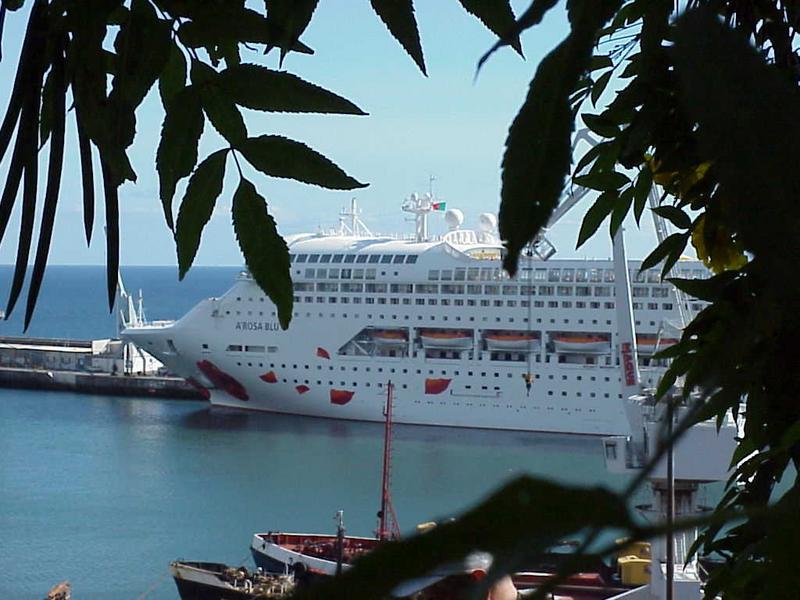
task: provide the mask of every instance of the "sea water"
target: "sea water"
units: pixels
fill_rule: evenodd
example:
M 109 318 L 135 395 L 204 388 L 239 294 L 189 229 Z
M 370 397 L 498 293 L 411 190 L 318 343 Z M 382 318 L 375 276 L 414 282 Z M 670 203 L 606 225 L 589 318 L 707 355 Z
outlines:
M 348 534 L 369 535 L 375 530 L 379 501 L 383 439 L 383 425 L 215 409 L 202 402 L 126 398 L 0 389 L 0 599 L 39 600 L 53 584 L 66 579 L 72 583 L 74 600 L 178 598 L 167 571 L 169 562 L 178 558 L 252 565 L 248 549 L 253 532 L 274 530 L 334 533 L 334 511 L 344 509 Z M 417 523 L 457 515 L 511 478 L 526 473 L 577 484 L 601 484 L 620 490 L 627 480 L 606 473 L 599 438 L 411 426 L 395 426 L 392 496 L 402 531 L 411 531 Z M 50 267 L 28 336 L 90 338 L 114 336 L 116 324 L 106 305 L 104 270 L 100 267 Z M 233 282 L 237 268 L 196 268 L 179 284 L 174 268 L 124 268 L 124 281 L 129 291 L 143 290 L 147 316 L 152 319 L 180 317 L 200 299 L 224 293 Z M 22 302 L 9 321 L 0 322 L 0 335 L 21 335 Z M 5 299 L 10 283 L 11 268 L 0 266 L 0 301 Z

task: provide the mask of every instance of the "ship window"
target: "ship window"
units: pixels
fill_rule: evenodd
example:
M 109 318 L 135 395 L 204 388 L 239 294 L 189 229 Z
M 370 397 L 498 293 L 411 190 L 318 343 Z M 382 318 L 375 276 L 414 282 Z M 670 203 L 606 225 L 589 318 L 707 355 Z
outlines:
M 462 268 L 456 268 L 454 274 L 454 280 L 457 281 L 464 281 L 466 277 L 466 269 Z
M 503 295 L 516 295 L 517 293 L 517 289 L 519 289 L 515 286 L 511 286 L 507 285 L 502 287 L 502 291 Z
M 606 269 L 605 271 L 604 269 L 604 281 L 610 283 L 611 283 L 615 281 L 615 274 L 613 270 Z
M 548 281 L 552 282 L 556 282 L 560 281 L 561 274 L 561 270 L 559 269 L 550 269 L 548 275 Z
M 566 269 L 563 269 L 561 281 L 568 282 L 572 282 L 574 279 L 574 269 L 568 268 L 564 268 Z
M 590 270 L 589 275 L 589 280 L 592 282 L 598 282 L 602 281 L 602 271 L 603 270 L 594 268 Z
M 611 288 L 608 286 L 596 286 L 594 289 L 594 296 L 599 297 L 606 297 L 611 295 Z
M 328 278 L 327 277 L 327 269 L 317 269 L 316 272 L 316 277 L 322 279 Z
M 648 295 L 648 288 L 646 287 L 638 286 L 634 286 L 632 289 L 632 296 L 635 297 L 647 297 Z
M 502 307 L 503 305 L 503 301 L 501 300 L 495 300 L 494 302 L 494 306 L 497 307 Z M 499 318 L 496 319 L 499 321 Z
M 552 286 L 539 286 L 538 293 L 539 295 L 544 296 L 552 296 L 554 292 L 554 287 Z
M 480 276 L 480 280 L 483 281 L 489 281 L 493 279 L 493 269 L 489 268 L 482 268 L 481 271 Z
M 350 279 L 352 275 L 352 270 L 350 269 L 341 269 L 340 274 L 340 278 L 343 279 Z
M 207 350 L 209 348 L 208 344 L 204 344 L 206 343 L 202 344 L 202 349 Z
M 557 288 L 557 292 L 558 296 L 571 296 L 572 294 L 572 287 L 570 286 L 558 286 Z
M 486 307 L 490 306 L 490 301 L 488 300 L 481 300 L 480 302 L 480 306 L 482 307 Z
M 534 271 L 534 275 L 533 279 L 536 281 L 545 281 L 546 279 L 547 270 L 542 268 L 538 268 Z
M 575 275 L 575 281 L 578 282 L 586 282 L 587 280 L 587 270 L 585 269 L 577 269 Z
M 575 295 L 584 297 L 592 295 L 591 294 L 591 290 L 589 286 L 576 286 L 575 291 Z
M 491 295 L 498 295 L 500 292 L 500 287 L 496 285 L 485 285 L 484 288 L 484 294 Z
M 478 281 L 480 272 L 479 268 L 469 268 L 467 271 L 467 280 L 470 281 Z
M 248 352 L 264 353 L 265 351 L 265 347 L 260 345 L 249 345 L 245 346 L 245 351 Z
M 335 254 L 337 255 L 333 255 L 332 262 L 335 263 L 340 263 L 343 261 L 344 255 L 340 254 Z
M 439 271 L 437 270 L 429 270 L 428 275 L 428 280 L 431 281 L 437 281 L 439 278 Z
M 365 272 L 365 278 L 368 280 L 374 280 L 376 277 L 376 270 L 374 269 L 366 269 Z
M 242 350 L 242 345 L 231 344 L 226 347 L 226 351 L 231 352 L 241 352 Z
M 440 279 L 444 281 L 448 281 L 452 280 L 452 274 L 453 274 L 452 270 L 448 269 L 446 270 L 442 270 Z
M 664 287 L 656 287 L 658 288 L 653 288 L 652 291 L 651 295 L 654 297 L 667 297 L 668 295 L 668 289 Z
M 295 262 L 299 263 L 303 263 L 307 261 L 308 255 L 306 254 L 298 254 L 300 255 L 296 255 L 296 257 Z
M 356 255 L 352 254 L 349 254 L 344 256 L 344 263 L 351 263 L 355 262 Z
M 648 310 L 657 310 L 658 308 L 658 304 L 656 303 L 648 303 L 647 306 Z
M 317 254 L 311 254 L 310 256 L 309 254 L 308 261 L 310 263 L 315 263 L 319 262 L 319 255 Z
M 395 255 L 393 259 L 393 263 L 396 264 L 401 264 L 405 261 L 405 256 L 403 255 Z
M 328 270 L 328 277 L 331 279 L 338 279 L 339 277 L 339 269 L 333 268 Z
M 377 263 L 380 261 L 380 255 L 376 254 L 372 254 L 374 255 L 368 255 L 368 262 L 372 264 Z
M 660 276 L 658 271 L 654 270 L 648 270 L 647 273 L 647 281 L 650 283 L 658 283 L 660 280 Z
M 327 254 L 325 254 L 320 257 L 320 263 L 330 263 L 331 259 L 331 255 Z
M 415 264 L 417 261 L 417 255 L 408 255 L 407 257 L 406 255 L 405 263 L 408 264 Z
M 388 264 L 392 262 L 393 255 L 382 255 L 380 261 L 383 264 Z
M 667 310 L 673 310 L 673 304 L 671 303 L 663 303 L 662 305 L 662 309 Z

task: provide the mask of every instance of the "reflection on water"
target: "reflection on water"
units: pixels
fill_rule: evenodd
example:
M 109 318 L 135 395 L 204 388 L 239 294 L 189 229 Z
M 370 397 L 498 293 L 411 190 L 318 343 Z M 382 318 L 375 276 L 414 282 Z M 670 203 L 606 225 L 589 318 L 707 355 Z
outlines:
M 257 530 L 334 531 L 333 512 L 343 508 L 349 533 L 370 534 L 376 524 L 383 439 L 383 425 L 210 408 L 202 403 L 79 396 L 68 394 L 0 390 L 0 528 L 5 536 L 0 547 L 0 598 L 40 598 L 48 583 L 70 578 L 77 598 L 135 597 L 164 575 L 169 561 L 178 558 L 240 562 L 246 557 L 251 534 Z M 394 434 L 393 498 L 402 529 L 409 531 L 416 523 L 459 513 L 511 477 L 527 473 L 575 483 L 621 487 L 625 480 L 605 473 L 599 439 L 586 437 L 397 425 Z M 166 580 L 150 598 L 176 598 L 172 583 Z M 38 573 L 34 579 L 19 576 L 25 573 Z

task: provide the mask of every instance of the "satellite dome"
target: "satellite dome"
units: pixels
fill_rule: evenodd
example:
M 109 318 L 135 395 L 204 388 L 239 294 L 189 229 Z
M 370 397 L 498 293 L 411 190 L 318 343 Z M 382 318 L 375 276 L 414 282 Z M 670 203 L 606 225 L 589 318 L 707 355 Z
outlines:
M 479 223 L 481 231 L 487 233 L 493 232 L 497 226 L 497 218 L 495 214 L 491 213 L 482 213 L 479 217 Z
M 458 209 L 448 209 L 445 213 L 444 218 L 449 230 L 453 231 L 459 228 L 463 222 L 464 216 L 462 212 Z

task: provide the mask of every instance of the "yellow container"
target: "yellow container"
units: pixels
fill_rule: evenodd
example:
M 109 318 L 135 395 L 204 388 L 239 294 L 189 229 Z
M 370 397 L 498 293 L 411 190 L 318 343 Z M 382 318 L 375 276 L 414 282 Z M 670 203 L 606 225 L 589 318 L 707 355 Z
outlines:
M 622 583 L 626 585 L 647 585 L 650 581 L 650 567 L 651 563 L 650 559 L 640 558 L 636 556 L 627 556 L 618 558 L 618 565 L 619 573 Z

